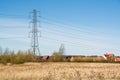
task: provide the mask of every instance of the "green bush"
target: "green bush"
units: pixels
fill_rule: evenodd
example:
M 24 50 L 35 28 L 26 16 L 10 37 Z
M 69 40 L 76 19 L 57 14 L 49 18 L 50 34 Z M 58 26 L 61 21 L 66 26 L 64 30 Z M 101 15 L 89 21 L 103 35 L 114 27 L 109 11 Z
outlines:
M 35 56 L 31 53 L 27 52 L 20 51 L 16 52 L 18 53 L 10 52 L 7 48 L 4 53 L 0 55 L 0 63 L 1 63 L 6 65 L 7 63 L 16 64 L 22 64 L 26 62 L 30 62 L 37 61 Z
M 76 62 L 92 62 L 94 60 L 91 58 L 83 57 L 85 58 L 80 57 L 76 57 L 71 61 Z
M 11 64 L 15 64 L 16 60 L 15 61 L 16 55 L 14 53 L 9 56 L 10 58 L 10 60 Z
M 54 52 L 50 59 L 50 61 L 55 62 L 60 62 L 64 61 L 64 58 L 62 54 L 58 52 Z
M 33 54 L 29 53 L 27 54 L 25 54 L 25 62 L 31 62 L 35 61 L 35 58 Z
M 0 56 L 0 63 L 4 64 L 5 65 L 10 62 L 10 58 L 8 54 L 4 54 Z
M 106 62 L 103 58 L 99 57 L 77 57 L 73 59 L 73 62 Z
M 20 53 L 12 56 L 14 58 L 10 58 L 12 59 L 11 62 L 13 64 L 21 64 L 25 62 L 25 58 L 24 54 Z
M 111 56 L 113 57 L 107 57 L 107 61 L 110 62 L 115 62 L 115 56 Z
M 3 54 L 0 55 L 0 63 L 1 63 L 5 65 L 10 62 L 9 52 L 10 54 L 10 52 L 8 48 L 6 48 Z M 2 49 L 1 50 L 2 52 Z

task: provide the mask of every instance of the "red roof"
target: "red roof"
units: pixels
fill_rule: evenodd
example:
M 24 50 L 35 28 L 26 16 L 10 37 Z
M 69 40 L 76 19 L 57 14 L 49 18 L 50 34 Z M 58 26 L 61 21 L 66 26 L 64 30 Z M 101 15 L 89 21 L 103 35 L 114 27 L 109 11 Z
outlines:
M 116 58 L 115 61 L 120 62 L 120 58 Z
M 43 56 L 43 58 L 41 59 L 46 60 L 50 57 L 46 55 L 47 56 Z
M 115 55 L 110 53 L 105 53 L 107 54 L 103 54 L 107 57 L 111 57 Z

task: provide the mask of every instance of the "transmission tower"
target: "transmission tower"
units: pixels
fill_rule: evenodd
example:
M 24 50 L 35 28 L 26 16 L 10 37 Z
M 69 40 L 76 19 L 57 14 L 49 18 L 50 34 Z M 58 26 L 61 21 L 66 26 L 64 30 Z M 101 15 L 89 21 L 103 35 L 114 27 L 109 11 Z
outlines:
M 32 12 L 32 19 L 31 24 L 32 22 L 31 27 L 32 27 L 31 34 L 31 45 L 32 51 L 34 55 L 39 55 L 40 56 L 39 44 L 38 40 L 39 41 L 38 37 L 38 33 L 41 31 L 38 31 L 38 23 L 39 23 L 37 19 L 38 15 L 38 12 L 35 8 Z
M 64 44 L 61 44 L 60 49 L 59 47 L 59 52 L 63 55 L 65 55 L 65 49 Z

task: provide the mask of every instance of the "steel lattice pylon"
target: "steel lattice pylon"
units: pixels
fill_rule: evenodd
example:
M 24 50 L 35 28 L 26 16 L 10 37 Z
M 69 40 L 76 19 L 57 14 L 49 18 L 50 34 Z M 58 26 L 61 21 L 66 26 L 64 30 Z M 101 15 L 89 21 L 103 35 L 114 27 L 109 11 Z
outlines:
M 37 19 L 38 15 L 37 14 L 38 12 L 35 8 L 32 12 L 32 22 L 31 20 L 32 25 L 31 36 L 31 45 L 32 51 L 34 55 L 40 55 L 39 44 L 38 39 L 39 41 L 38 36 L 38 31 L 39 33 L 38 28 L 38 20 Z

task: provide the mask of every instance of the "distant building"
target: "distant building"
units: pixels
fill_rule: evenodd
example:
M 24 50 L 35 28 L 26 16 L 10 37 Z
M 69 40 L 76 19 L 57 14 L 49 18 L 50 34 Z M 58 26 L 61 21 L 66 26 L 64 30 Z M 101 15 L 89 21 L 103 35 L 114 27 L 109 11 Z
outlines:
M 116 62 L 120 62 L 120 56 L 117 56 L 115 59 Z
M 111 53 L 107 53 L 103 55 L 106 57 L 114 57 L 115 55 Z
M 115 56 L 115 55 L 111 53 L 108 53 L 104 54 L 103 58 L 106 60 L 113 59 L 113 61 L 118 62 L 120 62 L 120 56 Z
M 47 59 L 48 61 L 49 57 L 50 56 L 46 55 L 41 58 L 46 61 Z
M 115 56 L 115 55 L 111 53 L 108 53 L 104 54 L 103 58 L 106 60 L 108 60 L 108 58 L 111 58 Z

